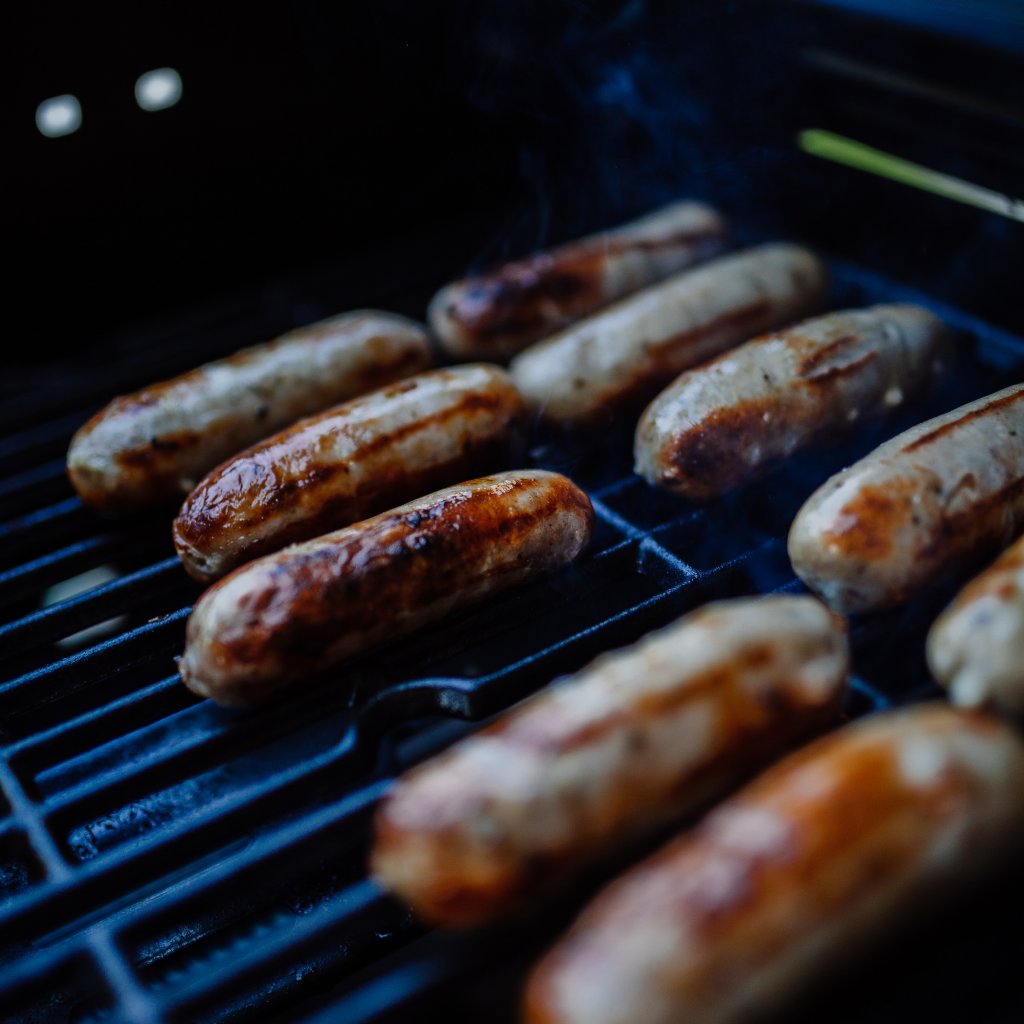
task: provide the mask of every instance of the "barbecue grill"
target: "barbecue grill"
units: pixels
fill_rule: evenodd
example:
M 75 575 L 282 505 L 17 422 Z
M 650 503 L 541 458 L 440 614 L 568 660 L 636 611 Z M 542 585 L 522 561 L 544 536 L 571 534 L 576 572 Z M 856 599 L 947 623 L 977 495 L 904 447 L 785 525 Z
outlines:
M 784 552 L 789 523 L 822 479 L 905 426 L 1022 379 L 1024 318 L 1019 289 L 1022 220 L 1009 197 L 1024 124 L 1023 43 L 1013 13 L 992 1 L 957 21 L 957 6 L 923 23 L 919 4 L 902 5 L 898 21 L 879 21 L 868 4 L 732 3 L 684 13 L 671 4 L 600 5 L 585 17 L 569 5 L 523 6 L 519 14 L 452 4 L 426 17 L 397 2 L 388 30 L 367 10 L 347 20 L 308 9 L 275 41 L 287 68 L 302 58 L 326 76 L 338 48 L 324 24 L 365 40 L 357 71 L 376 61 L 394 71 L 357 123 L 396 117 L 374 135 L 382 181 L 364 177 L 366 208 L 347 213 L 332 199 L 338 179 L 314 182 L 307 195 L 259 216 L 271 242 L 252 253 L 252 227 L 191 265 L 212 200 L 193 211 L 186 231 L 160 217 L 161 198 L 121 198 L 105 184 L 101 215 L 116 220 L 117 240 L 158 229 L 163 247 L 146 267 L 104 235 L 96 262 L 71 274 L 96 212 L 70 212 L 66 195 L 48 212 L 43 192 L 61 175 L 50 148 L 68 143 L 63 173 L 86 167 L 86 184 L 101 179 L 85 94 L 81 138 L 27 140 L 23 183 L 40 202 L 12 225 L 26 233 L 23 305 L 52 312 L 1 384 L 0 437 L 0 1010 L 5 1020 L 127 1023 L 413 1019 L 431 1009 L 452 1019 L 513 1019 L 516 985 L 534 956 L 572 913 L 573 899 L 556 904 L 540 920 L 514 923 L 473 937 L 427 932 L 364 873 L 369 823 L 375 802 L 398 773 L 550 681 L 714 598 L 800 589 Z M 939 313 L 957 332 L 962 361 L 940 393 L 836 448 L 802 456 L 759 483 L 703 508 L 655 493 L 631 473 L 631 424 L 611 430 L 595 443 L 536 434 L 529 464 L 567 473 L 591 494 L 599 522 L 591 551 L 569 570 L 353 662 L 282 705 L 234 714 L 198 700 L 177 679 L 174 661 L 198 587 L 181 570 L 169 540 L 170 510 L 103 522 L 79 504 L 64 476 L 64 454 L 72 432 L 109 398 L 338 310 L 372 305 L 422 317 L 428 295 L 470 265 L 610 224 L 679 193 L 708 197 L 734 220 L 738 241 L 789 236 L 816 245 L 829 258 L 833 308 L 894 301 L 919 302 Z M 1018 1021 L 1024 1008 L 1015 968 L 1024 889 L 1010 878 L 835 983 L 807 1018 L 874 1022 L 923 1016 Z M 942 586 L 900 611 L 854 621 L 855 668 L 848 717 L 938 693 L 925 668 L 923 634 L 953 591 Z M 187 140 L 190 111 L 221 81 L 183 67 L 181 108 L 151 116 L 140 144 L 158 152 L 161 116 Z M 396 196 L 412 162 L 401 130 L 433 106 L 439 146 L 415 188 Z M 295 134 L 337 171 L 337 142 L 324 138 L 324 111 L 338 116 L 340 71 Z M 267 151 L 272 184 L 246 180 L 228 227 L 244 225 L 245 205 L 312 182 Z M 436 95 L 396 101 L 423 89 L 432 44 L 462 62 Z M 277 131 L 306 82 L 286 90 L 266 122 Z M 214 148 L 209 175 L 227 180 L 237 154 Z M 268 46 L 279 26 L 246 26 L 245 44 Z M 598 161 L 597 192 L 572 186 L 589 160 Z M 18 96 L 42 87 L 42 71 L 26 72 Z M 63 243 L 55 271 L 43 274 L 44 254 Z M 186 210 L 186 191 L 176 190 L 163 213 Z M 270 244 L 299 238 L 309 258 Z M 405 65 L 394 39 L 420 47 Z M 322 212 L 317 231 L 292 216 Z M 31 126 L 32 103 L 11 106 Z

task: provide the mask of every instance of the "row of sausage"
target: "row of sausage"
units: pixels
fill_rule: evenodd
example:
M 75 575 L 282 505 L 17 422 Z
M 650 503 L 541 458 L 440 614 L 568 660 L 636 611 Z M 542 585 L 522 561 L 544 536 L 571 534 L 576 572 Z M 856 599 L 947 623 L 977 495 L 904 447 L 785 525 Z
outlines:
M 478 476 L 522 460 L 530 416 L 560 428 L 588 430 L 646 408 L 635 430 L 636 471 L 651 483 L 693 501 L 706 501 L 744 484 L 796 452 L 834 438 L 929 392 L 954 360 L 949 334 L 933 314 L 914 306 L 879 306 L 804 319 L 824 302 L 827 275 L 815 255 L 792 245 L 768 245 L 723 257 L 724 223 L 708 207 L 684 202 L 619 229 L 443 289 L 428 311 L 433 333 L 452 358 L 513 359 L 508 371 L 488 362 L 431 370 L 433 347 L 421 326 L 386 313 L 348 313 L 114 402 L 75 435 L 68 468 L 82 499 L 103 512 L 125 511 L 191 491 L 174 524 L 175 545 L 190 574 L 213 585 L 192 611 L 180 674 L 191 688 L 224 704 L 251 705 L 292 690 L 339 661 L 575 560 L 591 538 L 595 520 L 588 496 L 562 475 L 528 469 Z M 710 606 L 628 651 L 607 656 L 400 781 L 378 812 L 375 874 L 431 921 L 465 927 L 533 904 L 565 879 L 714 800 L 789 747 L 835 722 L 849 670 L 843 614 L 886 609 L 1014 539 L 1024 522 L 1024 386 L 1017 386 L 914 427 L 827 482 L 808 500 L 790 529 L 789 552 L 796 574 L 835 611 L 810 598 L 767 598 Z M 984 714 L 929 705 L 849 725 L 782 761 L 600 897 L 531 977 L 525 1011 L 530 1021 L 741 1020 L 784 1003 L 853 944 L 879 936 L 905 911 L 1017 850 L 1024 835 L 1024 752 L 1014 732 Z M 958 597 L 929 636 L 929 661 L 958 704 L 1024 712 L 1024 540 Z

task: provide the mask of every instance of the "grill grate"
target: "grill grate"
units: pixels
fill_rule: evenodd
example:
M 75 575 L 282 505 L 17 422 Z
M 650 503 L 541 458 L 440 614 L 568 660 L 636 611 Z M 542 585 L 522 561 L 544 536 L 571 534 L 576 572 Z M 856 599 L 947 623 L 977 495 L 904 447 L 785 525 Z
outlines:
M 544 927 L 516 926 L 471 939 L 425 933 L 364 876 L 367 829 L 373 805 L 395 774 L 549 681 L 713 598 L 798 588 L 785 555 L 785 532 L 798 505 L 825 476 L 883 439 L 879 429 L 833 451 L 799 459 L 762 482 L 703 510 L 655 493 L 630 474 L 630 430 L 603 440 L 600 455 L 566 443 L 543 443 L 531 452 L 534 464 L 567 472 L 592 495 L 599 522 L 597 542 L 578 566 L 343 669 L 344 687 L 323 681 L 289 703 L 247 715 L 220 710 L 188 693 L 173 672 L 189 608 L 199 592 L 171 558 L 167 512 L 122 524 L 101 522 L 81 507 L 63 477 L 63 456 L 71 432 L 91 412 L 97 384 L 92 374 L 78 399 L 66 392 L 41 404 L 38 423 L 0 438 L 0 695 L 0 989 L 9 1019 L 156 1022 L 241 1020 L 276 1012 L 281 1020 L 368 1021 L 442 988 L 480 968 L 487 984 L 499 985 L 508 950 L 528 951 L 544 938 Z M 849 714 L 933 694 L 921 653 L 924 630 L 950 592 L 942 589 L 899 612 L 854 624 L 857 669 Z M 885 434 L 1011 382 L 1024 364 L 1024 342 L 927 299 L 960 332 L 965 360 L 941 396 L 885 428 Z M 833 300 L 836 307 L 921 298 L 867 270 L 835 262 Z M 119 373 L 119 385 L 138 386 L 151 362 L 173 372 L 169 334 L 149 361 Z M 98 569 L 107 580 L 71 597 L 67 587 Z M 231 319 L 220 324 L 219 347 L 233 347 Z M 183 369 L 195 353 L 177 349 Z

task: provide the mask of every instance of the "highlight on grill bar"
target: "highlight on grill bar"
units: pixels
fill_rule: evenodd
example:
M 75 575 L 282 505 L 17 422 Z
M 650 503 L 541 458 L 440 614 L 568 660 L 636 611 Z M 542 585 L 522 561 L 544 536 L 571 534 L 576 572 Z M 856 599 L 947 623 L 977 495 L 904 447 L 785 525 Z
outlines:
M 645 2 L 446 10 L 395 3 L 387 31 L 371 10 L 296 14 L 294 24 L 238 24 L 207 12 L 211 38 L 246 41 L 230 90 L 188 47 L 191 30 L 128 21 L 139 55 L 127 62 L 107 36 L 88 35 L 108 77 L 132 84 L 146 68 L 176 67 L 183 91 L 173 108 L 143 112 L 131 142 L 110 137 L 127 116 L 106 93 L 27 70 L 26 196 L 51 195 L 25 213 L 24 306 L 54 310 L 43 343 L 12 354 L 0 391 L 0 1020 L 155 1024 L 200 1021 L 518 1020 L 525 978 L 620 862 L 600 867 L 545 899 L 542 912 L 469 933 L 429 929 L 367 874 L 375 813 L 396 779 L 552 682 L 716 600 L 804 591 L 787 558 L 787 533 L 802 504 L 826 479 L 908 427 L 1022 380 L 1024 325 L 1015 291 L 1022 251 L 1020 229 L 997 203 L 958 198 L 1014 194 L 1014 147 L 1024 122 L 1014 15 L 996 0 L 983 4 L 1008 30 L 997 37 L 930 17 L 919 4 L 890 15 L 873 3 L 753 0 L 690 6 Z M 956 369 L 888 418 L 861 423 L 834 447 L 800 450 L 755 480 L 700 503 L 653 488 L 633 472 L 635 416 L 609 419 L 596 435 L 559 432 L 536 422 L 521 467 L 565 474 L 591 499 L 593 542 L 571 566 L 468 608 L 324 672 L 274 704 L 244 711 L 221 708 L 186 689 L 177 670 L 189 614 L 204 588 L 184 573 L 170 537 L 175 503 L 107 521 L 80 504 L 64 472 L 69 439 L 106 401 L 344 310 L 372 307 L 424 321 L 430 298 L 446 283 L 627 222 L 687 195 L 723 213 L 736 250 L 790 238 L 822 256 L 830 277 L 827 310 L 910 303 L 932 311 L 953 333 Z M 890 943 L 842 972 L 784 1019 L 865 1023 L 900 1019 L 1015 1020 L 1024 1008 L 1016 973 L 1024 884 L 1007 871 L 919 926 L 896 920 Z M 927 632 L 964 581 L 951 577 L 898 608 L 850 620 L 852 673 L 840 716 L 847 721 L 943 696 L 924 661 Z M 82 123 L 63 137 L 39 135 L 31 121 L 38 102 L 79 88 Z M 108 170 L 113 146 L 163 155 L 141 192 Z M 217 135 L 203 119 L 251 74 L 249 101 Z M 358 110 L 351 99 L 374 59 L 393 73 Z M 946 177 L 932 177 L 828 141 L 837 137 Z M 332 128 L 343 110 L 370 157 Z M 412 183 L 408 156 L 418 148 L 435 156 Z M 256 157 L 243 141 L 255 125 L 272 143 Z M 209 162 L 203 171 L 182 156 L 200 140 Z M 303 159 L 277 162 L 304 132 Z M 338 181 L 367 202 L 338 198 Z M 72 207 L 92 187 L 97 201 Z M 238 175 L 255 162 L 267 175 Z

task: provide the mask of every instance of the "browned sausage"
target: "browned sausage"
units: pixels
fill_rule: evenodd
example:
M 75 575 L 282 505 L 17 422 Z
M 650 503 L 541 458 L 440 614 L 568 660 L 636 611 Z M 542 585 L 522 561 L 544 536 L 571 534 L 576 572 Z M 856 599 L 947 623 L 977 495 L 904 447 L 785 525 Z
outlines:
M 357 311 L 310 325 L 128 396 L 117 398 L 90 420 L 74 436 L 68 454 L 68 473 L 83 502 L 103 513 L 116 513 L 156 503 L 187 493 L 204 473 L 246 446 L 305 415 L 427 368 L 432 360 L 425 329 L 401 316 L 373 311 Z
M 725 227 L 717 212 L 698 202 L 679 202 L 615 229 L 507 264 L 447 286 L 430 303 L 429 322 L 446 350 L 458 359 L 505 359 L 535 341 L 574 321 L 597 308 L 721 251 L 725 243 Z
M 812 312 L 822 300 L 826 281 L 825 267 L 812 252 L 794 245 L 772 243 L 724 257 L 676 275 L 627 298 L 523 352 L 510 364 L 513 378 L 530 406 L 550 422 L 570 427 L 587 426 L 607 419 L 610 414 L 637 411 L 682 371 L 764 331 L 781 326 Z
M 625 650 L 601 657 L 588 668 L 531 699 L 496 724 L 400 779 L 377 814 L 373 873 L 430 921 L 455 926 L 474 925 L 535 903 L 584 865 L 600 860 L 724 791 L 756 766 L 835 717 L 843 693 L 848 664 L 844 623 L 809 597 L 776 596 L 714 603 Z
M 525 406 L 505 370 L 477 363 L 414 376 L 307 419 L 245 451 L 210 473 L 189 496 L 174 524 L 174 543 L 188 572 L 199 580 L 213 580 L 240 564 L 294 542 L 315 537 L 444 486 L 514 463 L 522 448 Z
M 876 715 L 841 730 L 784 760 L 712 813 L 701 825 L 619 879 L 602 892 L 534 971 L 527 988 L 525 1019 L 533 1024 L 738 1024 L 778 1013 L 821 978 L 919 912 L 1020 851 L 1024 841 L 1024 749 L 1016 735 L 996 719 L 933 705 Z
M 918 425 L 888 441 L 849 468 L 832 477 L 807 500 L 791 526 L 788 543 L 793 568 L 803 581 L 836 609 L 848 613 L 876 610 L 902 602 L 949 571 L 1008 544 L 1024 525 L 1024 385 L 1016 385 Z
M 927 640 L 927 661 L 937 680 L 946 686 L 954 703 L 966 707 L 987 706 L 1016 719 L 1024 719 L 1024 538 L 1020 538 L 988 568 L 967 585 L 931 628 Z
M 480 599 L 570 563 L 588 543 L 593 529 L 593 511 L 588 497 L 563 475 L 537 470 L 520 470 L 477 479 L 440 491 L 325 536 L 290 547 L 241 567 L 208 590 L 198 601 L 188 621 L 185 652 L 179 666 L 183 680 L 193 691 L 228 706 L 259 703 L 352 655 L 441 618 L 454 609 L 473 607 Z
M 953 360 L 948 333 L 939 319 L 920 307 L 886 305 L 860 310 L 837 311 L 753 340 L 699 368 L 683 374 L 650 404 L 637 426 L 635 447 L 636 471 L 650 483 L 699 502 L 712 499 L 763 473 L 777 462 L 813 444 L 848 432 L 854 424 L 877 417 L 910 401 L 933 384 Z

